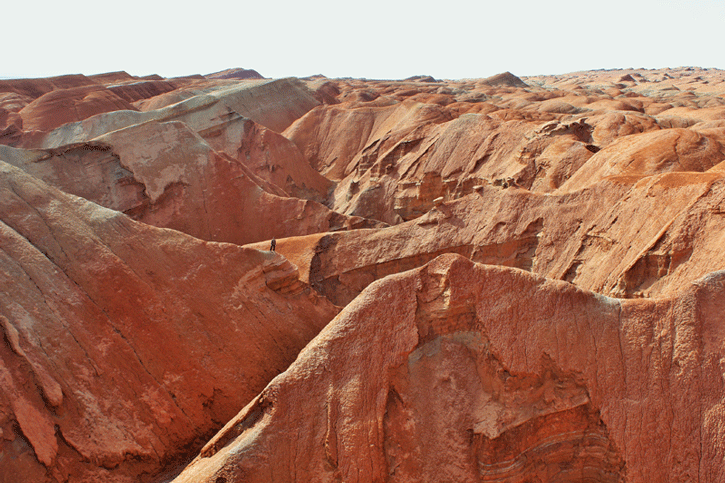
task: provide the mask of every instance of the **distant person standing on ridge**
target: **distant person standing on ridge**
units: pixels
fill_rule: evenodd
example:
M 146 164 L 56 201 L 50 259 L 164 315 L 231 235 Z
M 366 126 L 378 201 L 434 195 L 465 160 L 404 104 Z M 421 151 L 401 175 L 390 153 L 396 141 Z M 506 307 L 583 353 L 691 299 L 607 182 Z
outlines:
M 276 239 L 273 237 L 271 241 L 271 246 L 270 250 L 274 252 L 276 248 Z

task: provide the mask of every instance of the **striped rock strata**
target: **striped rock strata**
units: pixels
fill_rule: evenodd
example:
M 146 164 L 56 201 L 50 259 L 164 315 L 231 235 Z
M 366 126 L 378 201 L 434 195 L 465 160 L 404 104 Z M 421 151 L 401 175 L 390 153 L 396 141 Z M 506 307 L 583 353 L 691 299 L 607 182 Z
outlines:
M 0 336 L 4 343 L 0 344 L 0 482 L 157 482 L 162 472 L 177 467 L 294 360 L 297 354 L 339 310 L 298 280 L 296 269 L 279 254 L 241 248 L 233 244 L 205 242 L 173 230 L 155 228 L 135 221 L 122 214 L 59 191 L 5 163 L 0 163 Z
M 725 438 L 721 360 L 724 355 L 725 272 L 716 272 L 691 284 L 671 299 L 619 300 L 584 291 L 564 282 L 551 281 L 520 270 L 476 264 L 458 255 L 444 255 L 423 267 L 375 282 L 340 313 L 301 353 L 291 367 L 277 377 L 206 445 L 199 456 L 173 481 L 179 483 L 330 481 L 582 482 L 716 481 L 725 469 Z

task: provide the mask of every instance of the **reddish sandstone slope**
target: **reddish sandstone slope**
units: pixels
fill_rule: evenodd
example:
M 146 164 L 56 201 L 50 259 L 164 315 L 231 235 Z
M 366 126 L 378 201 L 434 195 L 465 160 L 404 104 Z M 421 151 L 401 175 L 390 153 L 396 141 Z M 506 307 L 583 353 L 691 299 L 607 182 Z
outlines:
M 297 270 L 278 254 L 201 241 L 175 231 L 151 227 L 77 197 L 65 195 L 6 163 L 0 163 L 0 326 L 5 344 L 0 344 L 0 475 L 2 483 L 20 482 L 109 481 L 122 482 L 157 481 L 155 475 L 164 468 L 177 465 L 293 361 L 299 350 L 336 314 L 337 309 L 297 280 Z
M 521 268 L 554 279 L 566 280 L 586 289 L 612 296 L 628 298 L 669 295 L 678 292 L 683 285 L 712 271 L 725 268 L 725 252 L 721 249 L 725 241 L 725 182 L 723 170 L 713 169 L 705 173 L 681 172 L 645 177 L 627 177 L 609 178 L 584 189 L 565 194 L 545 195 L 518 188 L 483 187 L 475 193 L 453 201 L 440 203 L 426 215 L 390 228 L 313 235 L 279 241 L 278 250 L 300 267 L 302 277 L 337 304 L 347 304 L 373 281 L 394 273 L 421 266 L 442 253 L 457 253 L 477 262 Z
M 81 121 L 68 123 L 51 131 L 26 138 L 20 147 L 33 148 L 50 148 L 87 141 L 96 137 L 116 130 L 150 121 L 179 121 L 187 123 L 191 129 L 201 134 L 204 130 L 212 130 L 232 121 L 238 121 L 242 118 L 250 119 L 272 130 L 283 131 L 295 120 L 319 104 L 311 91 L 298 79 L 277 79 L 257 81 L 203 81 L 151 98 L 152 100 L 178 94 L 182 97 L 149 109 L 148 105 L 139 112 L 125 110 L 102 113 Z
M 20 112 L 23 108 L 38 98 L 55 90 L 73 92 L 83 88 L 96 89 L 100 88 L 94 80 L 82 75 L 69 75 L 51 78 L 39 79 L 20 79 L 0 80 L 0 144 L 17 145 L 21 143 L 25 133 L 23 127 L 23 119 Z M 65 118 L 72 118 L 77 115 L 72 105 L 66 104 L 72 110 L 56 113 Z
M 484 80 L 436 81 L 431 79 L 402 81 L 329 80 L 323 84 L 317 78 L 307 81 L 311 88 L 322 89 L 329 99 L 293 123 L 285 132 L 315 168 L 338 184 L 330 207 L 337 211 L 380 220 L 393 224 L 419 217 L 432 208 L 437 197 L 452 200 L 470 194 L 475 186 L 489 184 L 512 184 L 538 192 L 575 191 L 612 175 L 644 176 L 675 171 L 704 171 L 725 159 L 725 103 L 721 94 L 725 92 L 725 76 L 721 71 L 673 70 L 632 72 L 632 81 L 623 81 L 606 71 L 523 79 L 507 74 Z
M 119 110 L 136 110 L 130 103 L 115 94 L 111 91 L 101 86 L 83 86 L 78 88 L 68 89 L 57 89 L 45 94 L 27 105 L 20 112 L 24 130 L 30 130 L 49 131 L 69 122 L 79 121 L 100 113 Z
M 723 129 L 699 132 L 691 129 L 673 128 L 638 134 L 634 134 L 620 138 L 604 149 L 598 152 L 561 187 L 562 191 L 575 190 L 608 176 L 644 176 L 668 172 L 705 172 L 725 159 L 725 137 Z
M 519 79 L 510 72 L 486 79 L 440 80 L 421 75 L 401 81 L 313 78 L 297 79 L 138 78 L 125 73 L 0 82 L 0 144 L 0 205 L 0 325 L 5 345 L 0 346 L 0 483 L 40 481 L 168 482 L 244 404 L 248 406 L 205 446 L 199 459 L 179 475 L 179 481 L 543 481 L 719 481 L 723 468 L 721 339 L 725 226 L 725 71 L 683 68 L 654 70 L 596 71 Z M 347 308 L 282 375 L 259 394 L 338 311 L 330 302 Z M 278 254 L 266 251 L 276 236 Z
M 617 482 L 676 481 L 715 482 L 725 470 L 722 370 L 725 273 L 717 272 L 684 287 L 675 298 L 634 301 L 607 298 L 518 270 L 475 264 L 457 255 L 446 255 L 417 270 L 389 277 L 370 286 L 306 347 L 295 362 L 216 435 L 196 459 L 173 482 L 181 482 L 402 481 L 500 481 Z
M 70 75 L 44 79 L 22 79 L 0 80 L 0 143 L 15 146 L 32 143 L 34 138 L 41 137 L 43 133 L 69 122 L 79 121 L 100 113 L 119 110 L 138 110 L 131 103 L 177 89 L 175 84 L 160 79 L 145 79 L 134 77 L 122 71 L 92 76 Z
M 252 69 L 236 68 L 231 69 L 227 69 L 223 71 L 205 75 L 206 78 L 219 79 L 264 79 L 256 70 Z
M 52 91 L 58 89 L 69 89 L 84 86 L 99 85 L 94 79 L 81 74 L 74 74 L 47 78 L 25 79 L 10 79 L 0 80 L 0 92 L 13 92 L 28 98 L 32 100 Z
M 176 229 L 199 238 L 241 244 L 268 239 L 382 224 L 336 213 L 322 205 L 335 185 L 312 169 L 291 141 L 230 109 L 251 105 L 245 99 L 256 96 L 270 97 L 268 86 L 232 88 L 210 95 L 199 95 L 186 102 L 152 112 L 138 113 L 129 111 L 113 112 L 91 118 L 81 123 L 66 124 L 48 135 L 60 146 L 39 151 L 27 151 L 2 147 L 0 157 L 66 192 L 75 194 L 154 226 Z M 281 84 L 292 88 L 289 93 L 277 87 L 267 106 L 256 111 L 256 117 L 272 119 L 292 115 L 293 110 L 272 103 L 275 99 L 281 103 L 296 92 L 303 99 L 307 96 L 315 102 L 304 86 L 290 81 Z M 292 106 L 302 108 L 302 101 Z
M 215 150 L 182 122 L 148 123 L 122 129 L 88 142 L 40 151 L 32 151 L 0 147 L 0 158 L 61 189 L 155 226 L 176 229 L 201 239 L 241 244 L 278 237 L 285 237 L 357 227 L 382 226 L 381 223 L 338 214 L 318 202 L 289 196 L 282 188 L 259 177 L 249 169 L 276 165 L 275 158 L 268 155 L 275 144 L 269 142 L 264 150 L 255 150 L 259 138 L 271 137 L 253 126 L 243 146 L 248 146 L 253 155 L 243 163 Z M 298 168 L 299 185 L 290 177 L 282 185 L 296 194 L 306 193 L 315 198 L 323 197 L 314 187 L 324 188 L 324 184 L 314 184 L 317 178 L 311 178 L 311 189 L 307 189 L 304 169 Z M 282 150 L 288 145 L 281 142 Z
M 188 129 L 202 137 L 214 151 L 236 160 L 253 171 L 255 175 L 280 189 L 265 189 L 279 195 L 283 194 L 324 203 L 335 185 L 312 168 L 293 143 L 275 132 L 274 129 L 281 129 L 319 103 L 304 84 L 293 78 L 252 83 L 238 82 L 215 84 L 195 84 L 193 89 L 175 88 L 168 94 L 177 94 L 180 90 L 189 95 L 182 101 L 142 112 L 125 110 L 109 112 L 77 122 L 67 123 L 51 132 L 27 137 L 23 145 L 27 148 L 61 149 L 65 146 L 76 148 L 81 144 L 96 140 L 112 132 L 136 127 L 132 131 L 140 144 L 136 151 L 146 150 L 142 158 L 152 160 L 158 150 L 194 151 L 194 147 L 172 146 L 180 141 L 174 136 L 170 139 L 158 138 L 156 123 L 184 123 Z M 114 87 L 136 88 L 151 81 L 140 83 L 125 84 Z M 145 136 L 142 132 L 148 127 L 152 131 Z M 153 99 L 165 96 L 159 93 Z
M 197 78 L 189 79 L 135 78 L 122 72 L 91 78 L 83 76 L 49 79 L 28 79 L 0 81 L 0 144 L 29 148 L 54 147 L 81 142 L 111 131 L 150 120 L 178 120 L 195 122 L 213 120 L 217 124 L 242 115 L 280 133 L 302 115 L 320 103 L 312 92 L 297 79 L 255 80 L 233 80 Z M 192 126 L 194 130 L 200 131 L 201 126 Z

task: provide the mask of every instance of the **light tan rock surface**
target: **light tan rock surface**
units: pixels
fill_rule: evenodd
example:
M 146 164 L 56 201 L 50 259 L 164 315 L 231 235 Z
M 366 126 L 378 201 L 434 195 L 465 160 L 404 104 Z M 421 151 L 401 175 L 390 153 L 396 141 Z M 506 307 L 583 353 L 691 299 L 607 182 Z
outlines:
M 154 226 L 172 228 L 205 240 L 242 244 L 279 237 L 304 235 L 318 232 L 379 225 L 360 218 L 341 215 L 314 201 L 290 197 L 282 189 L 259 178 L 244 164 L 214 150 L 185 124 L 180 122 L 150 122 L 125 128 L 97 138 L 91 142 L 43 151 L 27 151 L 10 148 L 0 148 L 0 159 L 5 159 L 64 191 L 80 196 Z M 253 143 L 256 131 L 247 136 L 251 142 L 241 144 L 250 147 L 250 161 L 259 158 L 273 167 L 276 157 Z M 322 199 L 320 191 L 309 190 L 310 194 Z M 300 165 L 295 171 L 286 172 L 305 173 Z M 277 135 L 270 133 L 266 137 L 274 141 Z M 316 187 L 322 191 L 325 185 L 319 182 Z
M 339 310 L 298 280 L 296 268 L 277 254 L 198 240 L 175 231 L 151 227 L 77 197 L 65 195 L 6 163 L 0 163 L 0 320 L 4 343 L 0 346 L 0 482 L 110 481 L 121 482 L 158 481 L 159 471 L 177 466 L 293 360 L 298 352 Z
M 722 418 L 723 388 L 722 370 L 725 273 L 718 272 L 688 285 L 674 298 L 642 301 L 612 299 L 513 269 L 475 264 L 457 255 L 445 255 L 417 270 L 395 275 L 371 285 L 303 350 L 293 365 L 278 377 L 218 433 L 174 482 L 401 481 L 543 481 L 576 482 L 716 481 L 725 469 Z

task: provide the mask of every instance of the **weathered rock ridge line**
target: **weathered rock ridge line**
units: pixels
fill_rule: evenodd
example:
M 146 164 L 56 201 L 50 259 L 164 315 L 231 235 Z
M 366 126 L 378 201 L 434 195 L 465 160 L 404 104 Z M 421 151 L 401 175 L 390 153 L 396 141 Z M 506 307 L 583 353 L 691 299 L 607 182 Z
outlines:
M 421 74 L 401 81 L 324 78 L 266 79 L 244 68 L 170 79 L 116 73 L 0 81 L 0 339 L 0 483 L 214 481 L 487 481 L 720 482 L 723 473 L 722 337 L 725 216 L 725 70 L 679 68 L 598 71 L 520 78 L 508 72 L 486 79 L 438 80 Z M 268 251 L 275 236 L 277 253 Z
M 725 273 L 720 271 L 697 281 L 674 298 L 643 301 L 612 299 L 581 290 L 569 284 L 544 279 L 519 270 L 475 264 L 457 255 L 445 255 L 417 270 L 391 276 L 369 286 L 301 352 L 297 360 L 206 445 L 202 453 L 174 482 L 397 481 L 681 481 L 714 482 L 725 469 L 721 412 L 724 386 L 719 360 L 723 357 Z
M 160 469 L 176 466 L 293 361 L 300 350 L 339 310 L 297 279 L 297 270 L 279 254 L 245 249 L 232 245 L 205 242 L 172 230 L 154 228 L 80 198 L 61 193 L 6 163 L 0 163 L 0 327 L 5 344 L 0 344 L 0 472 L 1 482 L 154 481 Z

